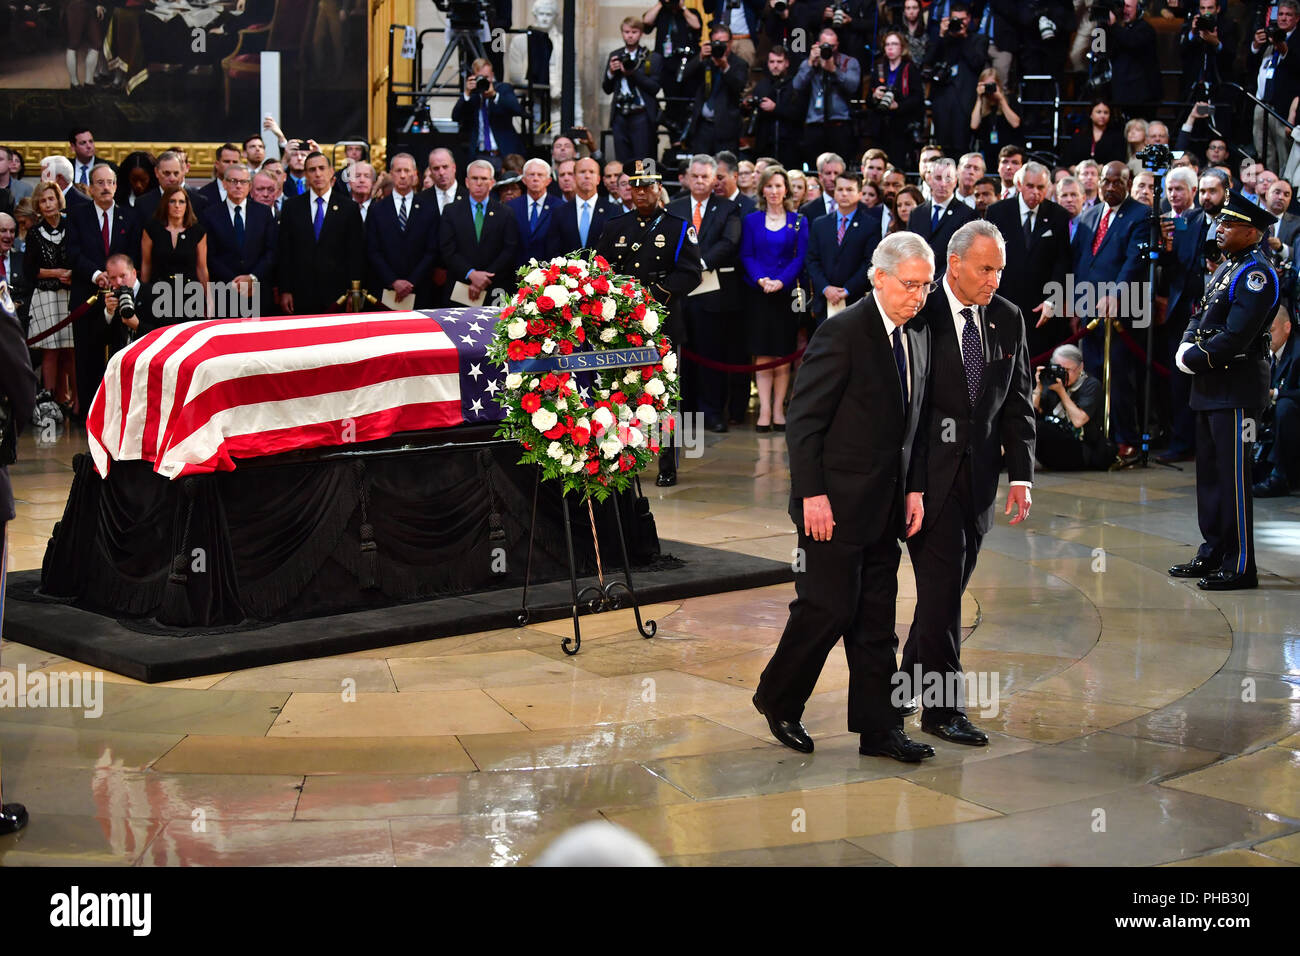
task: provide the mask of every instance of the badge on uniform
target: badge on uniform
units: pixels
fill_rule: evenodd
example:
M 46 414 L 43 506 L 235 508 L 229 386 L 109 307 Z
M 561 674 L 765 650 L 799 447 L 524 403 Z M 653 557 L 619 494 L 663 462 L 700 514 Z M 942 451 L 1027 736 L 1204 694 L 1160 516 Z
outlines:
M 1260 292 L 1265 287 L 1266 281 L 1266 277 L 1262 271 L 1251 271 L 1246 278 L 1246 288 L 1252 292 Z
M 655 235 L 654 242 L 656 248 L 663 249 L 666 245 L 666 237 L 661 233 Z
M 615 244 L 617 248 L 622 248 L 626 246 L 627 242 L 626 236 L 620 236 Z

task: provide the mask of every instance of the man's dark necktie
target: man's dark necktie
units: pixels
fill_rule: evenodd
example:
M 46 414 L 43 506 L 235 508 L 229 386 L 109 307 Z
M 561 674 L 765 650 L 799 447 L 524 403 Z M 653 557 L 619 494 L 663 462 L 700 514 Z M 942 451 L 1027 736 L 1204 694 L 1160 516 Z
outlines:
M 1025 244 L 1027 249 L 1032 245 L 1033 239 L 1033 209 L 1026 213 L 1024 225 L 1024 230 Z
M 905 412 L 909 406 L 908 365 L 906 355 L 902 343 L 902 328 L 896 325 L 892 333 L 893 352 L 901 387 Z
M 538 209 L 539 203 L 534 200 L 530 200 L 531 210 L 529 220 L 529 227 L 530 235 L 535 233 L 539 216 L 538 215 Z
M 398 220 L 399 230 L 404 232 L 407 227 L 408 220 L 407 207 L 407 197 L 402 196 L 400 207 L 398 211 Z
M 937 230 L 941 216 L 942 208 L 937 205 L 932 208 L 932 221 L 931 230 L 932 236 Z
M 961 314 L 965 320 L 961 343 L 962 355 L 967 387 L 969 404 L 974 407 L 981 389 L 985 363 L 978 329 L 976 325 L 976 314 L 974 309 L 969 307 L 961 310 Z
M 315 238 L 319 240 L 323 226 L 324 212 L 324 201 L 323 197 L 317 197 L 316 202 L 317 208 L 313 224 Z
M 244 245 L 245 235 L 245 225 L 242 214 L 242 207 L 236 205 L 234 215 L 234 234 L 237 247 L 242 250 Z

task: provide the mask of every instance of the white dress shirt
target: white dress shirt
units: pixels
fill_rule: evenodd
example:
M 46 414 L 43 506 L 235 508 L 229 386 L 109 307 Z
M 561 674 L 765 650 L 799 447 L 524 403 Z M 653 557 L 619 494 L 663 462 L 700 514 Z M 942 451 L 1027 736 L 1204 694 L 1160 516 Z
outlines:
M 974 193 L 968 196 L 962 195 L 959 190 L 954 195 L 956 199 L 966 205 L 973 210 L 976 209 L 976 202 Z
M 1018 197 L 1019 211 L 1019 222 L 1023 232 L 1025 217 L 1031 212 L 1022 195 Z M 1033 225 L 1036 230 L 1040 215 L 1041 203 L 1033 211 Z
M 982 321 L 983 315 L 983 307 L 973 304 L 969 306 L 963 305 L 953 291 L 949 283 L 951 273 L 944 276 L 940 283 L 946 297 L 956 332 L 959 350 L 967 321 L 960 311 L 967 308 L 973 309 L 976 317 L 975 327 L 980 340 L 982 350 L 987 356 L 987 349 L 985 345 L 985 332 Z M 1032 487 L 1032 482 L 1022 481 L 1011 481 L 1010 485 Z
M 225 204 L 233 227 L 235 216 L 235 210 L 240 209 L 245 228 L 247 228 L 248 222 L 248 206 L 249 202 L 247 199 L 242 203 L 236 203 L 227 198 Z
M 454 182 L 452 186 L 445 190 L 434 187 L 439 207 L 440 214 L 450 202 L 454 202 L 456 198 L 457 185 Z
M 358 205 L 363 223 L 365 223 L 368 212 L 368 208 L 372 200 L 368 199 Z
M 395 210 L 400 216 L 403 200 L 405 197 L 406 213 L 409 222 L 413 209 L 415 195 L 414 191 L 408 193 L 403 197 L 395 188 L 390 197 Z
M 308 189 L 307 195 L 309 199 L 308 207 L 309 211 L 308 219 L 314 225 L 317 207 L 317 196 L 312 190 Z M 324 200 L 324 216 L 327 216 L 330 209 L 330 201 L 332 193 L 332 186 L 319 197 Z

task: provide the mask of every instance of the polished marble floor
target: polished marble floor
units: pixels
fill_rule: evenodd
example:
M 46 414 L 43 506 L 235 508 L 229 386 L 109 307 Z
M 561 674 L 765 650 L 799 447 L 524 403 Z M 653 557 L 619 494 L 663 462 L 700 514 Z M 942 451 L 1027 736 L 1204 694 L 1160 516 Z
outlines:
M 938 756 L 916 767 L 859 755 L 846 726 L 847 670 L 841 653 L 833 653 L 804 715 L 817 749 L 807 757 L 776 745 L 749 699 L 785 621 L 793 585 L 714 595 L 649 608 L 660 634 L 643 641 L 625 611 L 586 620 L 581 655 L 569 659 L 560 650 L 563 622 L 442 639 L 150 686 L 105 673 L 102 716 L 69 709 L 0 709 L 5 797 L 25 802 L 32 819 L 24 833 L 0 839 L 0 865 L 508 865 L 528 862 L 555 836 L 577 823 L 604 817 L 640 835 L 668 862 L 683 865 L 1300 865 L 1300 497 L 1256 502 L 1261 588 L 1254 592 L 1207 594 L 1163 574 L 1197 542 L 1192 472 L 1159 469 L 1116 474 L 1039 475 L 1031 520 L 1013 529 L 1001 521 L 989 536 L 963 606 L 966 668 L 998 688 L 997 703 L 974 721 L 990 732 L 990 746 L 974 750 L 932 739 Z M 742 428 L 710 437 L 702 458 L 685 461 L 677 488 L 651 490 L 660 536 L 789 561 L 795 538 L 785 510 L 788 481 L 783 441 Z M 19 517 L 9 526 L 11 568 L 38 568 L 69 488 L 75 437 L 39 449 L 26 437 L 12 473 Z M 8 642 L 0 650 L 3 670 L 82 671 L 81 664 Z M 915 603 L 915 586 L 904 564 L 897 617 L 903 634 Z

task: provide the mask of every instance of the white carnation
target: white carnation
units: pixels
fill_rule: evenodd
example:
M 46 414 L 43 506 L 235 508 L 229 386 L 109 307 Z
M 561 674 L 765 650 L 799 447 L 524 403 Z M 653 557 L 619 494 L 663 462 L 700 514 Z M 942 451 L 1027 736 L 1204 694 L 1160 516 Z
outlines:
M 569 468 L 573 463 L 573 454 L 566 452 L 562 454 L 559 460 L 562 467 Z
M 651 311 L 647 311 L 640 324 L 646 333 L 652 334 L 658 329 L 659 323 L 659 318 L 657 314 Z
M 557 460 L 561 459 L 564 453 L 562 447 L 558 441 L 552 441 L 547 449 L 547 455 L 552 458 Z
M 523 384 L 523 376 L 518 373 L 510 373 L 506 375 L 505 383 L 507 388 L 512 389 L 517 389 Z
M 578 280 L 571 276 L 566 276 L 563 281 L 566 288 L 571 289 L 576 289 L 578 285 Z
M 607 297 L 602 300 L 601 313 L 601 318 L 607 321 L 613 319 L 617 311 L 617 306 L 612 298 Z
M 601 331 L 599 338 L 602 342 L 607 343 L 612 342 L 617 334 L 617 330 L 611 327 L 607 327 Z
M 570 469 L 572 473 L 578 473 L 582 471 L 585 466 L 585 461 L 580 460 L 574 463 L 573 463 Z
M 531 380 L 530 387 L 533 389 L 537 389 L 540 384 L 540 379 L 535 377 Z
M 599 446 L 602 455 L 606 458 L 613 458 L 617 456 L 623 448 L 623 444 L 616 435 L 612 433 L 602 441 Z
M 534 269 L 525 276 L 524 281 L 524 285 L 534 286 L 539 284 L 544 281 L 544 275 L 542 271 L 538 269 Z M 535 260 L 530 261 L 535 262 Z
M 564 397 L 560 397 L 555 400 L 555 404 L 557 411 L 562 411 L 567 409 L 567 401 Z
M 539 311 L 534 301 L 528 301 L 524 303 L 522 308 L 525 314 L 532 315 L 538 315 Z
M 654 407 L 650 405 L 640 405 L 637 410 L 637 417 L 643 424 L 648 425 L 654 424 L 658 418 L 658 414 Z
M 662 363 L 665 371 L 671 373 L 676 371 L 677 365 L 677 358 L 675 353 L 670 352 L 662 357 Z
M 540 408 L 531 415 L 531 421 L 534 427 L 542 432 L 548 431 L 556 425 L 558 420 L 557 415 L 553 412 L 545 408 Z
M 527 331 L 527 325 L 524 320 L 520 319 L 507 323 L 507 330 L 510 339 L 518 339 L 523 337 Z
M 551 299 L 557 309 L 561 308 L 568 304 L 569 300 L 569 293 L 565 287 L 558 285 L 552 285 L 544 288 L 541 295 Z
M 570 321 L 571 328 L 575 329 L 583 325 L 583 316 L 579 314 L 574 316 Z
M 645 386 L 645 392 L 657 398 L 663 395 L 665 391 L 665 386 L 659 379 L 655 378 L 647 382 Z
M 602 406 L 592 416 L 592 422 L 597 423 L 607 429 L 614 424 L 614 417 L 609 408 Z
M 623 382 L 627 384 L 634 384 L 641 380 L 641 374 L 637 371 L 633 370 L 626 373 L 623 377 Z
M 672 382 L 677 380 L 677 377 L 676 373 L 666 373 L 666 377 L 668 381 Z
M 542 351 L 548 354 L 554 352 L 557 347 L 556 342 L 550 338 L 546 338 L 542 344 Z

